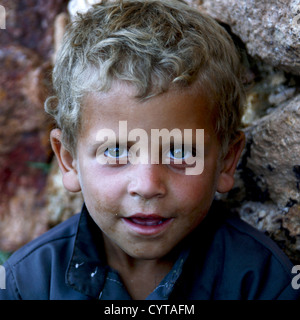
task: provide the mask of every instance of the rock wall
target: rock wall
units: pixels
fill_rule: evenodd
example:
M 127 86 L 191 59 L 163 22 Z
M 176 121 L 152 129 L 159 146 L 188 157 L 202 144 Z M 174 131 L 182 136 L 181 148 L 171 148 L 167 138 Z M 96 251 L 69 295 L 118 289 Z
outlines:
M 275 67 L 281 68 L 283 70 L 299 75 L 300 71 L 300 52 L 299 31 L 300 9 L 299 0 L 289 0 L 285 1 L 271 0 L 213 0 L 193 1 L 189 2 L 194 5 L 198 3 L 199 9 L 204 11 L 216 19 L 230 26 L 233 33 L 239 36 L 241 40 L 245 43 L 249 55 L 256 57 Z
M 43 104 L 51 89 L 50 75 L 51 71 L 51 61 L 54 50 L 53 45 L 53 27 L 56 16 L 66 8 L 67 3 L 63 0 L 41 1 L 22 0 L 16 1 L 2 0 L 0 4 L 6 8 L 6 29 L 0 30 L 0 63 L 1 67 L 0 80 L 0 195 L 0 250 L 12 251 L 48 229 L 45 190 L 47 182 L 49 162 L 52 157 L 49 141 L 50 123 L 44 111 Z
M 188 0 L 189 4 L 210 15 L 218 21 L 229 31 L 240 50 L 245 70 L 245 85 L 247 89 L 247 100 L 245 113 L 243 119 L 247 142 L 236 173 L 236 184 L 232 191 L 225 195 L 217 195 L 218 199 L 226 203 L 245 220 L 274 239 L 295 263 L 300 264 L 300 137 L 300 6 L 298 0 L 277 1 L 273 0 Z M 48 136 L 50 126 L 43 112 L 43 99 L 50 90 L 47 74 L 55 57 L 55 49 L 59 43 L 67 20 L 64 10 L 67 5 L 71 17 L 78 9 L 85 11 L 95 0 L 50 1 L 49 8 L 42 7 L 39 0 L 33 9 L 30 1 L 21 0 L 19 6 L 4 2 L 10 13 L 7 18 L 7 30 L 1 30 L 0 47 L 0 59 L 5 71 L 0 77 L 1 86 L 0 97 L 1 145 L 0 153 L 1 173 L 0 190 L 2 194 L 0 208 L 0 250 L 14 250 L 37 235 L 80 210 L 82 199 L 81 194 L 71 194 L 64 190 L 56 161 L 51 157 Z M 45 14 L 49 10 L 51 14 Z

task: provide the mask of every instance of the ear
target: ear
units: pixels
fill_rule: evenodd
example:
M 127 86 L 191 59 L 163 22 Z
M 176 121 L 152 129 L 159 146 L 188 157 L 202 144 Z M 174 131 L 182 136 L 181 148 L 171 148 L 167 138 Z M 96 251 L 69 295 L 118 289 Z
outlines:
M 76 161 L 68 150 L 64 146 L 61 140 L 61 129 L 53 129 L 50 134 L 50 139 L 52 148 L 56 156 L 59 166 L 61 172 L 63 176 L 63 184 L 66 189 L 71 192 L 77 192 L 81 191 L 81 187 L 79 182 L 78 173 L 76 167 Z
M 221 172 L 218 180 L 217 191 L 221 193 L 225 193 L 230 191 L 234 185 L 234 174 L 240 157 L 245 145 L 245 136 L 243 132 L 240 132 L 239 136 L 230 144 L 229 149 L 226 155 L 222 161 Z

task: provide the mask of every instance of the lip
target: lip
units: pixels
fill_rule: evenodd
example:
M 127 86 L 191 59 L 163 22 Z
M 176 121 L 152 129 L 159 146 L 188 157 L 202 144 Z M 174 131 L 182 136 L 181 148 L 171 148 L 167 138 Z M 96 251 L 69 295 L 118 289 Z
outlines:
M 165 218 L 159 215 L 155 214 L 147 214 L 137 213 L 139 214 L 135 214 L 128 217 L 123 217 L 122 219 L 124 222 L 132 231 L 141 235 L 156 235 L 162 232 L 169 226 L 173 219 L 174 218 Z

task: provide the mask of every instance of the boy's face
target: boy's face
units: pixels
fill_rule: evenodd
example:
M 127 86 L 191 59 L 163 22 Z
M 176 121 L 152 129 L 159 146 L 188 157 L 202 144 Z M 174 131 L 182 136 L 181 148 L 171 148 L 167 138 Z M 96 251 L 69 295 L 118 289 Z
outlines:
M 54 146 L 59 139 L 59 133 L 52 133 L 52 142 L 61 167 L 65 187 L 71 191 L 82 191 L 85 203 L 91 216 L 103 232 L 106 246 L 109 252 L 122 253 L 138 259 L 160 259 L 168 253 L 195 228 L 199 225 L 208 212 L 216 190 L 226 192 L 232 188 L 234 169 L 242 147 L 241 141 L 225 159 L 220 158 L 221 149 L 217 138 L 214 133 L 212 107 L 203 94 L 191 89 L 173 90 L 143 102 L 138 101 L 134 96 L 136 92 L 132 87 L 116 83 L 108 93 L 91 93 L 85 98 L 82 116 L 82 126 L 78 139 L 77 156 L 73 159 L 63 147 Z M 151 129 L 166 129 L 170 131 L 175 128 L 183 129 L 204 129 L 204 171 L 199 175 L 185 175 L 184 165 L 166 164 L 133 164 L 129 163 L 120 165 L 100 164 L 96 157 L 99 150 L 97 135 L 100 129 L 112 129 L 119 140 L 119 121 L 127 121 L 127 131 L 138 128 L 147 132 L 150 146 L 151 140 Z M 110 157 L 117 156 L 116 149 L 110 149 L 105 154 Z M 118 150 L 123 157 L 126 151 Z

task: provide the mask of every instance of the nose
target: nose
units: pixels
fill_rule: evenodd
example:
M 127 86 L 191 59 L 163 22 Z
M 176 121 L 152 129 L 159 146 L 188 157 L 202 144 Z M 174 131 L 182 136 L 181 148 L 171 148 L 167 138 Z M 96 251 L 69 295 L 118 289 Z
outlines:
M 128 185 L 128 193 L 132 196 L 137 196 L 142 198 L 148 200 L 152 198 L 163 197 L 166 195 L 167 191 L 164 175 L 164 170 L 161 165 L 153 164 L 140 164 L 132 166 L 136 168 L 133 169 L 130 183 Z

